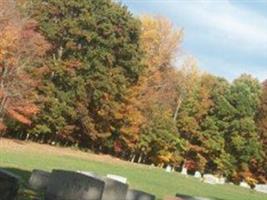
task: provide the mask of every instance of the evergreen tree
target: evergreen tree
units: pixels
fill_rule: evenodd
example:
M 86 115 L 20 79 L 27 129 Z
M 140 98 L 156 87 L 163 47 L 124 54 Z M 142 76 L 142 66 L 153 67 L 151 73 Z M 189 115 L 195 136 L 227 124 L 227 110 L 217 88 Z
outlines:
M 34 4 L 33 13 L 34 18 L 38 20 L 40 24 L 40 30 L 54 46 L 51 52 L 51 62 L 48 62 L 49 68 L 44 85 L 45 91 L 41 87 L 39 92 L 45 96 L 49 96 L 48 104 L 43 104 L 42 121 L 39 125 L 37 121 L 35 128 L 46 126 L 45 130 L 49 130 L 52 134 L 56 128 L 61 136 L 63 131 L 70 126 L 77 126 L 73 130 L 75 135 L 81 138 L 84 144 L 94 140 L 94 146 L 101 148 L 101 146 L 108 146 L 113 149 L 112 143 L 119 135 L 123 122 L 123 118 L 121 106 L 125 99 L 125 93 L 138 79 L 140 71 L 142 67 L 141 63 L 142 55 L 139 46 L 140 24 L 126 8 L 110 0 L 61 0 L 63 1 L 52 0 L 44 1 L 40 0 L 36 0 Z M 55 121 L 59 121 L 59 125 L 53 125 L 53 116 L 55 116 Z M 111 140 L 101 140 L 108 137 Z M 59 103 L 51 103 L 58 100 Z M 53 110 L 58 114 L 52 114 Z

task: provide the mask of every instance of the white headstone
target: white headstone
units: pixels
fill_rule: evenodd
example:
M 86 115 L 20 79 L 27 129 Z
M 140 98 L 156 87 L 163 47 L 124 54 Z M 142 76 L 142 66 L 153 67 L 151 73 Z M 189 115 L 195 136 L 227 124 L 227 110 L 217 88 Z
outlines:
M 244 181 L 243 180 L 240 184 L 240 186 L 246 188 L 250 188 L 250 186 Z
M 254 189 L 259 192 L 267 193 L 267 184 L 256 184 Z
M 186 168 L 183 166 L 181 173 L 183 175 L 187 175 L 187 168 Z
M 204 174 L 203 177 L 203 181 L 204 183 L 213 184 L 217 184 L 219 181 L 219 179 L 215 176 L 211 174 Z
M 108 174 L 107 177 L 114 180 L 118 181 L 125 184 L 127 183 L 127 178 L 121 176 L 110 174 Z
M 195 178 L 201 178 L 202 176 L 200 172 L 198 171 L 196 171 L 194 175 Z
M 226 183 L 226 179 L 224 177 L 220 177 L 218 180 L 218 184 L 225 184 Z
M 168 165 L 165 170 L 166 172 L 170 173 L 172 171 L 172 167 L 169 165 Z

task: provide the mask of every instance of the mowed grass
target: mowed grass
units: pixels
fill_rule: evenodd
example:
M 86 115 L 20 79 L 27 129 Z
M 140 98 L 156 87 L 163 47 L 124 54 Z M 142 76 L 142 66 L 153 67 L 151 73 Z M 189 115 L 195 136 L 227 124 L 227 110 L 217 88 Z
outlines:
M 45 170 L 60 169 L 91 171 L 96 172 L 102 175 L 111 174 L 115 174 L 127 177 L 129 184 L 131 188 L 139 189 L 156 195 L 158 200 L 162 199 L 166 196 L 174 196 L 176 193 L 213 198 L 217 200 L 267 200 L 267 195 L 251 190 L 228 184 L 222 185 L 211 185 L 203 183 L 193 177 L 186 177 L 175 172 L 171 173 L 167 173 L 162 169 L 142 165 L 138 165 L 129 163 L 105 156 L 97 156 L 92 154 L 64 148 L 57 148 L 43 145 L 13 141 L 4 139 L 0 139 L 0 167 L 11 171 L 22 177 L 22 188 L 20 192 L 20 199 L 26 200 L 33 199 L 36 194 L 27 189 L 27 183 L 32 169 L 41 169 Z

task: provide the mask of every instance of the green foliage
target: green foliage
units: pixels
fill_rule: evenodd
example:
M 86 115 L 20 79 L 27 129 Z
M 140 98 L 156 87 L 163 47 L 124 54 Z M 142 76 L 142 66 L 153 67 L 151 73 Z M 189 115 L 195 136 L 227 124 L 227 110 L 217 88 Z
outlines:
M 179 137 L 174 121 L 173 121 L 171 113 L 164 110 L 161 107 L 157 106 L 151 109 L 150 118 L 148 123 L 144 127 L 141 133 L 140 143 L 139 146 L 139 150 L 143 152 L 147 157 L 149 162 L 159 165 L 168 163 L 176 165 L 182 160 L 182 154 L 185 149 L 186 144 L 184 140 Z
M 78 137 L 83 137 L 83 141 L 94 141 L 96 145 L 105 146 L 105 143 L 110 143 L 102 138 L 112 137 L 122 127 L 123 119 L 120 117 L 121 105 L 124 101 L 124 96 L 127 89 L 137 81 L 140 72 L 142 55 L 139 46 L 139 42 L 140 26 L 139 21 L 132 17 L 126 8 L 109 0 L 92 1 L 82 0 L 70 0 L 57 1 L 53 0 L 43 1 L 39 0 L 35 4 L 33 15 L 40 23 L 40 30 L 54 46 L 51 52 L 51 58 L 52 62 L 48 63 L 49 71 L 44 81 L 44 87 L 40 89 L 40 93 L 47 99 L 42 106 L 44 107 L 43 112 L 39 117 L 42 124 L 46 124 L 53 133 L 64 133 L 65 128 L 72 127 L 72 133 L 68 133 L 66 137 L 70 134 L 74 134 Z
M 37 67 L 36 62 L 28 59 L 31 67 L 25 71 L 25 75 L 19 74 L 22 78 L 33 77 L 34 89 L 31 93 L 32 98 L 37 100 L 34 104 L 40 109 L 24 106 L 16 99 L 11 105 L 12 116 L 29 125 L 28 117 L 39 112 L 34 117 L 30 128 L 18 124 L 13 121 L 0 122 L 3 130 L 8 126 L 8 134 L 20 138 L 32 139 L 44 143 L 80 146 L 107 153 L 129 160 L 161 166 L 169 164 L 179 168 L 184 162 L 192 171 L 197 170 L 204 172 L 223 174 L 238 181 L 245 177 L 262 181 L 267 178 L 267 147 L 267 82 L 262 87 L 257 80 L 248 75 L 242 75 L 231 83 L 224 79 L 207 74 L 202 74 L 197 70 L 195 60 L 188 58 L 181 69 L 176 69 L 172 64 L 183 35 L 182 31 L 174 28 L 168 19 L 145 16 L 140 21 L 131 14 L 126 7 L 111 0 L 33 0 L 25 15 L 30 14 L 39 24 L 27 24 L 25 33 L 17 35 L 31 34 L 36 37 L 28 37 L 31 48 L 24 47 L 25 42 L 21 42 L 23 53 L 27 52 L 27 56 L 22 58 L 37 58 L 33 52 L 40 50 L 40 56 L 46 55 L 42 67 Z M 10 41 L 16 40 L 17 21 L 11 30 L 3 31 L 2 52 L 0 47 L 0 59 L 11 62 L 22 56 L 15 56 L 10 60 L 2 56 L 10 46 L 17 51 L 21 49 L 19 45 Z M 0 99 L 4 97 L 4 93 L 0 90 Z M 14 104 L 20 105 L 14 110 Z

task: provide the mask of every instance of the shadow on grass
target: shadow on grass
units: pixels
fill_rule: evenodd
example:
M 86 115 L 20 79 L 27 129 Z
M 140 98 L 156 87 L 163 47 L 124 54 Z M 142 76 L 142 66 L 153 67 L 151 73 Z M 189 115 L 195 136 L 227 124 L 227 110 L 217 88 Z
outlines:
M 28 181 L 31 175 L 31 172 L 29 171 L 24 170 L 16 168 L 5 167 L 1 168 L 3 167 L 0 168 L 3 169 L 12 173 L 17 176 L 21 178 L 20 187 L 18 194 L 18 200 L 40 200 L 43 198 L 39 197 L 42 195 L 39 195 L 28 187 Z

